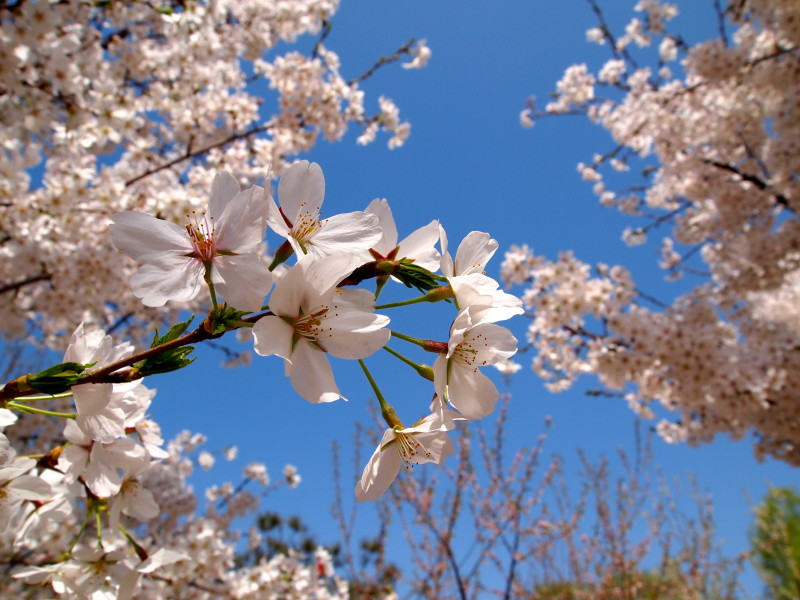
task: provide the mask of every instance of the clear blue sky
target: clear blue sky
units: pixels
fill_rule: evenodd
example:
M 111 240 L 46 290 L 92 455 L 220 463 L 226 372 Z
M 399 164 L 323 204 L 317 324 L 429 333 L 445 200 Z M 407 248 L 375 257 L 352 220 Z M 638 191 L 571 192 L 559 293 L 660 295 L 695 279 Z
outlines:
M 486 272 L 496 277 L 504 250 L 512 243 L 528 243 L 538 252 L 554 259 L 559 251 L 571 249 L 584 261 L 628 265 L 641 288 L 666 300 L 675 294 L 656 271 L 657 257 L 652 247 L 627 248 L 619 239 L 623 227 L 632 223 L 599 206 L 588 184 L 581 181 L 574 166 L 611 147 L 607 135 L 580 117 L 543 120 L 532 130 L 522 130 L 517 119 L 525 98 L 532 93 L 544 99 L 567 66 L 578 61 L 596 67 L 608 58 L 603 49 L 585 42 L 585 30 L 594 24 L 592 12 L 584 0 L 557 1 L 511 0 L 496 2 L 465 0 L 343 0 L 326 45 L 340 54 L 345 78 L 360 75 L 382 54 L 388 54 L 412 37 L 426 38 L 434 54 L 427 68 L 415 72 L 387 66 L 365 84 L 368 111 L 377 110 L 377 96 L 382 93 L 397 102 L 403 118 L 412 122 L 412 134 L 405 147 L 389 152 L 382 138 L 369 147 L 355 146 L 356 130 L 339 144 L 320 143 L 306 158 L 321 164 L 327 180 L 326 215 L 363 209 L 375 196 L 389 198 L 402 236 L 435 218 L 442 221 L 453 244 L 473 229 L 487 231 L 500 242 L 500 250 Z M 197 477 L 196 488 L 226 479 L 238 480 L 240 468 L 253 459 L 267 463 L 275 479 L 286 462 L 297 464 L 304 481 L 298 489 L 270 496 L 264 508 L 301 515 L 323 542 L 336 542 L 337 534 L 329 512 L 332 496 L 330 443 L 337 440 L 348 459 L 355 420 L 369 421 L 366 409 L 373 396 L 356 367 L 339 361 L 334 366 L 339 386 L 350 401 L 314 406 L 297 397 L 282 375 L 282 360 L 257 358 L 250 368 L 227 371 L 216 366 L 222 357 L 217 352 L 201 352 L 198 364 L 183 373 L 164 376 L 150 382 L 159 389 L 151 411 L 169 436 L 184 428 L 207 434 L 210 449 L 236 444 L 240 458 Z M 575 473 L 579 467 L 575 449 L 582 448 L 591 456 L 614 453 L 618 446 L 632 450 L 634 417 L 621 400 L 586 397 L 583 392 L 593 381 L 561 395 L 548 394 L 527 367 L 531 357 L 522 356 L 526 368 L 509 387 L 513 397 L 507 449 L 533 444 L 546 414 L 556 421 L 546 449 L 566 457 L 566 471 Z M 723 439 L 698 449 L 655 442 L 656 459 L 667 475 L 683 479 L 696 474 L 702 488 L 715 496 L 717 524 L 729 554 L 744 550 L 752 503 L 762 497 L 769 482 L 781 485 L 799 482 L 797 472 L 771 460 L 759 465 L 752 457 L 750 441 L 735 443 Z M 407 422 L 423 414 L 431 393 L 401 365 L 381 356 L 368 361 L 387 396 Z M 673 27 L 693 42 L 716 34 L 710 0 L 686 0 Z M 401 331 L 446 340 L 450 313 L 434 310 L 439 319 L 400 321 L 405 312 L 415 320 L 428 308 L 389 312 Z M 610 20 L 620 27 L 631 17 L 634 1 L 606 0 Z M 524 339 L 525 319 L 509 323 L 518 338 Z

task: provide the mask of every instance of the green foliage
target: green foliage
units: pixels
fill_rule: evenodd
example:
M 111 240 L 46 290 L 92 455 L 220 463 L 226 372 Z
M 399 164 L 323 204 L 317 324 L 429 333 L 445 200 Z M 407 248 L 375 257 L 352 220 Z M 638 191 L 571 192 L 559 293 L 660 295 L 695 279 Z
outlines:
M 755 510 L 756 516 L 754 525 L 750 533 L 753 560 L 766 587 L 766 596 L 771 600 L 797 600 L 800 596 L 800 495 L 790 488 L 772 488 L 764 500 Z
M 188 359 L 189 354 L 194 350 L 194 346 L 187 345 L 173 349 L 145 360 L 137 365 L 138 372 L 144 377 L 151 375 L 165 373 L 177 370 L 189 365 L 196 359 Z M 156 328 L 151 348 L 160 346 L 179 338 L 185 333 L 194 318 L 190 317 L 187 321 L 181 322 L 174 325 L 163 336 L 159 336 Z
M 92 366 L 92 364 L 83 364 L 71 362 L 66 362 L 55 365 L 36 374 L 28 376 L 27 383 L 32 388 L 41 393 L 53 395 L 63 393 L 69 390 L 72 386 L 77 384 L 80 376 L 84 370 Z
M 392 275 L 409 288 L 413 287 L 424 293 L 441 286 L 441 282 L 447 282 L 446 278 L 435 274 L 421 267 L 406 259 L 402 259 L 397 262 Z

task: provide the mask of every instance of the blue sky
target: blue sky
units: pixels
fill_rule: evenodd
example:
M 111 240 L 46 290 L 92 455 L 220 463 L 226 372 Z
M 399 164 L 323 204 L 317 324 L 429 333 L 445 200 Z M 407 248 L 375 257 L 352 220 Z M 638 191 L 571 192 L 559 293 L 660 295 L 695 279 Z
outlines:
M 500 242 L 500 250 L 486 271 L 496 278 L 503 252 L 510 244 L 528 243 L 539 253 L 554 259 L 559 251 L 572 249 L 585 262 L 621 263 L 631 269 L 641 289 L 668 301 L 677 292 L 661 279 L 653 246 L 627 248 L 620 239 L 621 229 L 633 223 L 598 205 L 589 184 L 580 180 L 574 166 L 611 147 L 605 132 L 578 117 L 546 119 L 528 131 L 519 126 L 518 115 L 530 93 L 544 99 L 567 66 L 580 61 L 597 68 L 607 57 L 606 50 L 585 42 L 585 30 L 596 22 L 585 0 L 480 2 L 469 0 L 343 0 L 326 45 L 341 55 L 344 77 L 356 76 L 412 37 L 427 39 L 433 53 L 429 66 L 417 72 L 387 66 L 365 83 L 368 111 L 376 111 L 379 93 L 392 98 L 413 128 L 406 146 L 390 152 L 382 138 L 369 147 L 356 146 L 354 129 L 341 144 L 320 143 L 305 158 L 321 164 L 327 180 L 326 215 L 363 209 L 375 196 L 389 199 L 402 237 L 433 219 L 442 221 L 454 246 L 470 230 L 487 231 Z M 313 406 L 298 397 L 283 376 L 282 360 L 258 358 L 251 367 L 230 371 L 218 367 L 220 353 L 201 351 L 198 363 L 186 371 L 150 381 L 159 391 L 151 411 L 169 436 L 184 428 L 207 434 L 210 448 L 238 445 L 239 459 L 196 477 L 197 488 L 226 479 L 238 480 L 240 468 L 252 460 L 264 461 L 276 478 L 285 462 L 297 464 L 304 481 L 296 490 L 277 493 L 266 500 L 265 509 L 302 515 L 322 541 L 336 541 L 337 533 L 329 513 L 332 495 L 330 443 L 339 442 L 347 459 L 356 421 L 368 422 L 367 406 L 373 396 L 356 365 L 335 362 L 337 382 L 349 401 Z M 533 444 L 546 414 L 556 421 L 546 450 L 565 456 L 567 472 L 578 472 L 577 448 L 592 457 L 634 447 L 634 416 L 621 400 L 585 396 L 592 380 L 560 395 L 548 394 L 527 367 L 530 356 L 519 357 L 527 368 L 514 379 L 507 449 Z M 775 461 L 755 462 L 749 441 L 735 443 L 721 439 L 699 449 L 655 443 L 656 460 L 668 476 L 683 479 L 695 474 L 702 489 L 714 494 L 719 532 L 730 555 L 745 549 L 752 504 L 762 497 L 769 483 L 785 485 L 799 482 L 797 472 Z M 423 415 L 431 389 L 388 355 L 367 360 L 384 392 L 407 423 Z M 426 306 L 389 311 L 400 332 L 446 340 L 451 315 L 446 308 Z M 683 2 L 683 11 L 672 27 L 693 43 L 717 32 L 710 0 Z M 606 0 L 607 16 L 620 29 L 632 15 L 634 1 Z M 525 318 L 518 318 L 508 325 L 522 341 Z M 349 461 L 344 468 L 346 496 L 350 488 Z M 750 574 L 748 584 L 752 591 L 758 587 Z M 300 41 L 310 49 L 313 38 Z

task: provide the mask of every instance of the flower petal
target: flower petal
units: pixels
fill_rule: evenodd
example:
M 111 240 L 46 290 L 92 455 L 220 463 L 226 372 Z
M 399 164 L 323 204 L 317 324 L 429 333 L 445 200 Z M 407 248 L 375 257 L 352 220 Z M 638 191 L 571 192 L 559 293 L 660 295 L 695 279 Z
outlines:
M 303 160 L 293 164 L 282 176 L 278 185 L 278 199 L 283 213 L 290 221 L 294 228 L 306 222 L 310 223 L 318 221 L 320 209 L 324 199 L 325 181 L 320 165 Z M 272 214 L 270 219 L 277 220 L 276 215 Z
M 355 212 L 340 214 L 321 221 L 317 230 L 308 241 L 307 246 L 308 251 L 318 257 L 326 256 L 346 252 L 357 252 L 371 249 L 381 238 L 382 234 L 377 216 L 363 211 L 355 211 Z
M 229 172 L 218 172 L 212 183 L 211 193 L 208 205 L 208 216 L 215 221 L 219 219 L 228 204 L 240 191 L 240 187 L 236 179 Z
M 287 363 L 287 373 L 294 388 L 300 396 L 312 403 L 329 402 L 342 398 L 334 379 L 331 367 L 325 353 L 313 346 L 306 339 L 299 339 L 295 345 L 291 363 Z
M 377 215 L 379 222 L 378 224 L 382 231 L 382 238 L 371 247 L 383 256 L 385 256 L 394 249 L 397 245 L 398 234 L 392 212 L 386 199 L 381 199 L 375 198 L 368 206 L 365 210 L 366 213 Z
M 142 303 L 148 306 L 155 307 L 162 306 L 169 300 L 184 302 L 191 300 L 199 293 L 203 283 L 204 267 L 200 261 L 188 256 L 161 256 L 157 262 L 151 262 L 141 267 L 131 280 L 131 287 L 134 295 L 142 299 Z
M 268 315 L 258 320 L 253 326 L 252 331 L 254 338 L 254 349 L 256 353 L 262 356 L 276 355 L 291 361 L 292 351 L 292 338 L 294 333 L 294 329 L 280 317 L 273 315 Z
M 215 284 L 215 288 L 228 304 L 238 309 L 253 312 L 259 311 L 264 303 L 265 296 L 272 286 L 273 278 L 269 268 L 269 264 L 265 257 L 254 254 L 245 254 L 236 256 L 222 256 L 215 261 L 214 267 L 221 280 Z
M 402 459 L 397 449 L 394 433 L 391 429 L 387 429 L 381 441 L 366 466 L 359 481 L 356 485 L 355 492 L 356 497 L 359 502 L 373 501 L 381 497 L 397 476 L 402 465 Z
M 221 216 L 216 220 L 214 232 L 217 249 L 241 254 L 255 251 L 262 242 L 264 237 L 267 215 L 269 209 L 265 190 L 257 185 L 237 194 L 227 205 Z
M 144 263 L 171 254 L 183 255 L 193 252 L 193 247 L 186 231 L 176 224 L 156 218 L 148 214 L 132 211 L 127 211 L 114 214 L 109 229 L 113 244 L 117 249 L 140 263 Z

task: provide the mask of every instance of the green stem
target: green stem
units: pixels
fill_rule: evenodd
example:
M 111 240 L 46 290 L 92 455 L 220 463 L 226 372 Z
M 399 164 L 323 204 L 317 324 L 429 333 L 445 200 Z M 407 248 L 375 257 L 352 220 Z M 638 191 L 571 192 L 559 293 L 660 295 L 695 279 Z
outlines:
M 385 309 L 411 305 L 427 301 L 425 295 L 407 300 L 375 306 L 375 310 L 380 310 Z
M 399 353 L 388 346 L 384 346 L 383 349 L 407 364 L 417 371 L 418 374 L 424 378 L 433 381 L 434 379 L 433 370 L 430 366 L 417 363 Z
M 391 333 L 392 336 L 415 344 L 420 346 L 424 346 L 422 340 L 408 336 L 392 330 Z
M 96 528 L 97 542 L 98 548 L 103 549 L 102 542 L 102 521 L 100 511 L 96 509 L 95 514 L 95 520 Z
M 218 307 L 218 303 L 215 291 L 214 285 L 211 279 L 211 265 L 206 263 L 204 278 L 205 281 L 208 286 L 211 298 L 214 311 L 216 311 Z
M 76 413 L 62 413 L 40 409 L 20 404 L 14 401 L 6 401 L 6 407 L 16 409 L 22 412 L 33 414 L 39 414 L 53 417 L 75 419 L 76 417 Z
M 57 399 L 67 398 L 73 395 L 71 391 L 58 394 L 50 395 L 44 395 L 24 396 L 16 397 L 14 401 L 25 402 L 30 402 L 43 401 Z
M 368 369 L 366 365 L 362 359 L 358 359 L 358 362 L 366 376 L 377 398 L 381 408 L 381 413 L 388 426 L 394 428 L 398 426 L 402 428 L 402 424 L 396 414 L 393 408 L 388 403 L 383 396 L 377 384 Z
M 423 340 L 402 334 L 392 330 L 390 335 L 417 345 L 427 351 L 437 353 L 446 353 L 448 350 L 448 342 L 440 342 L 432 340 Z
M 82 536 L 88 524 L 90 513 L 88 506 L 85 512 L 85 516 L 82 524 L 79 530 L 70 544 L 65 554 L 65 560 L 69 558 L 74 548 Z
M 376 310 L 379 309 L 391 308 L 410 305 L 422 302 L 436 302 L 443 300 L 454 298 L 453 289 L 449 286 L 441 286 L 433 289 L 421 296 L 403 301 L 376 306 Z

